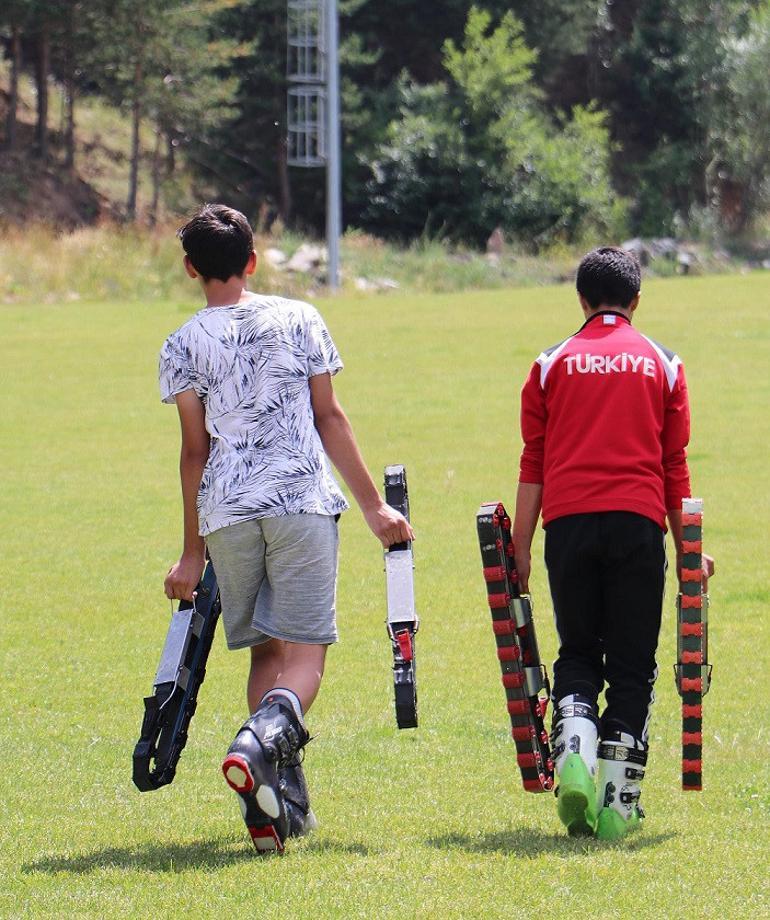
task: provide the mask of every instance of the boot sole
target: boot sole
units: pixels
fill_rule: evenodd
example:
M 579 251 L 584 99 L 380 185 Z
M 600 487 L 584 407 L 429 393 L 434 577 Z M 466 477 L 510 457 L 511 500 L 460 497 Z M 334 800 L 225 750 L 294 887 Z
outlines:
M 222 771 L 229 786 L 235 791 L 242 794 L 250 793 L 254 789 L 255 781 L 250 766 L 244 757 L 238 754 L 227 755 L 222 764 Z
M 239 796 L 239 802 L 247 829 L 253 844 L 258 853 L 263 854 L 276 853 L 280 855 L 284 854 L 284 846 L 276 827 L 261 810 L 254 796 Z
M 257 786 L 251 769 L 246 759 L 241 754 L 228 754 L 222 764 L 222 772 L 227 783 L 239 796 L 239 802 L 246 826 L 255 848 L 259 853 L 284 852 L 283 842 L 273 821 L 280 816 L 280 803 L 275 790 L 265 783 Z
M 280 855 L 284 855 L 284 847 L 273 825 L 267 825 L 259 828 L 253 827 L 248 827 L 249 832 L 256 850 L 261 854 L 265 854 L 274 852 Z
M 558 812 L 559 818 L 566 827 L 570 836 L 593 836 L 595 825 L 591 823 L 590 819 L 587 814 L 589 807 L 589 800 L 581 790 L 562 788 L 559 793 Z
M 222 771 L 229 786 L 239 794 L 245 796 L 253 793 L 260 808 L 268 817 L 275 819 L 280 816 L 280 803 L 277 793 L 270 785 L 262 784 L 255 789 L 256 783 L 248 763 L 245 758 L 238 754 L 228 755 L 222 765 Z
M 576 754 L 570 754 L 564 764 L 560 777 L 561 782 L 558 789 L 557 810 L 560 819 L 567 829 L 570 836 L 594 836 L 597 819 L 595 801 L 596 793 L 594 783 L 582 758 Z

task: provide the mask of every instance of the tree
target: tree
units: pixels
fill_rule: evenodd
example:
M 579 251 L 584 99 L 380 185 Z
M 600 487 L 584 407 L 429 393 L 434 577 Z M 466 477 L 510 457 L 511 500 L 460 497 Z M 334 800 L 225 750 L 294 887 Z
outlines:
M 573 239 L 591 225 L 605 229 L 616 216 L 609 179 L 610 144 L 603 112 L 581 106 L 553 121 L 542 105 L 542 95 L 531 79 L 536 55 L 525 43 L 522 25 L 509 11 L 494 29 L 488 12 L 473 7 L 469 13 L 462 46 L 449 39 L 444 46 L 444 64 L 451 81 L 422 87 L 403 77 L 400 84 L 401 108 L 398 119 L 391 122 L 386 143 L 380 145 L 369 184 L 370 204 L 364 216 L 371 229 L 402 237 L 425 231 L 482 244 L 497 225 L 534 247 L 559 237 Z
M 230 113 L 227 108 L 234 89 L 234 81 L 217 78 L 217 71 L 236 51 L 231 41 L 211 41 L 212 20 L 224 7 L 231 6 L 230 0 L 202 0 L 192 8 L 186 0 L 101 0 L 100 14 L 95 18 L 99 51 L 95 66 L 99 88 L 108 98 L 128 111 L 131 124 L 130 162 L 126 215 L 130 221 L 136 218 L 141 153 L 141 129 L 144 119 L 150 119 L 158 136 L 165 135 L 177 141 L 219 122 Z M 159 148 L 156 144 L 153 171 L 155 186 L 153 201 L 157 210 L 160 177 L 158 167 Z
M 649 235 L 673 232 L 676 216 L 686 220 L 692 208 L 706 202 L 706 171 L 713 155 L 709 147 L 710 125 L 716 105 L 726 90 L 728 43 L 724 40 L 738 31 L 751 3 L 740 0 L 634 0 L 628 4 L 609 4 L 606 22 L 595 49 L 602 63 L 596 95 L 611 113 L 613 135 L 623 152 L 614 162 L 614 180 L 620 191 L 634 198 L 634 230 Z
M 765 1 L 751 14 L 745 35 L 730 37 L 727 42 L 728 60 L 727 92 L 718 107 L 712 127 L 714 154 L 709 170 L 709 183 L 724 221 L 733 231 L 742 232 L 760 211 L 770 204 L 770 86 L 768 82 L 768 63 L 770 59 L 770 2 Z
M 5 148 L 11 150 L 15 149 L 17 137 L 17 116 L 19 96 L 19 83 L 22 67 L 22 34 L 28 22 L 30 13 L 30 5 L 29 0 L 7 0 L 0 13 L 0 28 L 7 36 L 8 42 L 7 46 L 10 63 L 10 72 L 8 102 L 5 130 Z

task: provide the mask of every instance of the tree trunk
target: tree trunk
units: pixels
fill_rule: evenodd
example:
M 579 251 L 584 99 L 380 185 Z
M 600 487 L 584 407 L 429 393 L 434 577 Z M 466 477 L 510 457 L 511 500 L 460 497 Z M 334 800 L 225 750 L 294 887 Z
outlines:
M 43 161 L 48 159 L 48 78 L 50 67 L 50 38 L 48 26 L 44 20 L 40 28 L 37 43 L 37 56 L 35 72 L 37 95 L 37 119 L 35 136 L 38 155 Z
M 136 218 L 136 213 L 138 186 L 138 176 L 140 153 L 141 99 L 141 93 L 143 78 L 143 71 L 142 62 L 139 58 L 135 64 L 134 75 L 132 114 L 132 131 L 130 164 L 129 187 L 126 210 L 128 220 L 133 222 Z
M 10 150 L 15 150 L 17 130 L 17 116 L 19 93 L 19 76 L 21 69 L 21 32 L 19 26 L 15 25 L 11 29 L 10 50 L 10 58 L 11 64 L 8 107 L 6 126 L 6 147 Z
M 291 215 L 292 205 L 290 179 L 288 167 L 288 159 L 287 140 L 285 136 L 281 136 L 278 141 L 277 158 L 277 162 L 279 186 L 279 200 L 278 205 L 280 218 L 284 225 L 287 226 Z
M 170 131 L 166 136 L 166 152 L 165 163 L 166 177 L 170 178 L 174 173 L 176 165 L 176 159 L 174 137 Z
M 153 190 L 149 218 L 149 223 L 152 228 L 157 224 L 161 184 L 161 164 L 162 132 L 158 126 L 156 129 L 156 140 L 153 154 L 152 173 L 152 182 Z
M 73 20 L 74 10 L 70 7 L 66 28 L 66 36 L 64 86 L 65 123 L 64 128 L 65 150 L 65 167 L 70 173 L 74 173 L 75 159 L 75 64 L 74 25 Z
M 69 74 L 65 82 L 65 159 L 64 163 L 65 167 L 70 173 L 74 173 L 75 161 L 75 127 L 74 106 L 75 96 L 74 79 L 70 79 Z

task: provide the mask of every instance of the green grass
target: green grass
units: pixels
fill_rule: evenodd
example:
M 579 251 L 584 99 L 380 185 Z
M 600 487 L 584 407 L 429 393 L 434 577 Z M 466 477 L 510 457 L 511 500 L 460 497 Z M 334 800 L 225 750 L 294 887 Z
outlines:
M 524 793 L 514 761 L 475 540 L 474 516 L 480 501 L 501 497 L 512 504 L 516 478 L 518 389 L 535 354 L 580 324 L 572 292 L 565 287 L 420 297 L 342 298 L 320 304 L 347 365 L 336 384 L 373 471 L 397 461 L 407 466 L 416 542 L 420 729 L 398 733 L 393 717 L 381 554 L 354 510 L 343 517 L 338 607 L 342 642 L 331 651 L 324 686 L 308 721 L 315 736 L 305 763 L 321 828 L 282 859 L 252 857 L 234 799 L 218 772 L 219 761 L 245 713 L 245 653 L 228 653 L 218 635 L 189 740 L 173 786 L 143 795 L 130 784 L 131 756 L 170 612 L 160 584 L 181 540 L 175 412 L 157 402 L 156 350 L 198 303 L 102 301 L 5 306 L 0 309 L 3 354 L 0 402 L 3 562 L 0 629 L 0 801 L 0 916 L 7 917 L 439 917 L 756 917 L 768 915 L 768 606 L 767 522 L 770 518 L 768 462 L 768 275 L 647 282 L 637 321 L 646 333 L 678 348 L 687 366 L 694 417 L 691 462 L 695 492 L 706 498 L 706 539 L 720 573 L 711 583 L 713 688 L 705 703 L 705 791 L 684 795 L 679 789 L 679 704 L 670 670 L 674 657 L 673 583 L 669 584 L 659 658 L 661 669 L 644 797 L 648 820 L 640 835 L 616 846 L 565 838 L 551 798 Z M 541 649 L 548 662 L 556 651 L 543 565 L 532 576 Z

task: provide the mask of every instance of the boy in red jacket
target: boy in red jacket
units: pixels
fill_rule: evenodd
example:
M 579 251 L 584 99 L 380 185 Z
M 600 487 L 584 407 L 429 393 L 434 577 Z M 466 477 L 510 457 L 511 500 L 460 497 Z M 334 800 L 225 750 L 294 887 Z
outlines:
M 513 535 L 521 589 L 527 591 L 532 537 L 541 511 L 545 532 L 545 556 L 560 647 L 554 667 L 554 716 L 552 737 L 558 786 L 558 814 L 571 835 L 594 834 L 603 839 L 617 839 L 638 825 L 643 814 L 638 803 L 647 757 L 648 728 L 657 670 L 655 656 L 660 626 L 666 565 L 665 546 L 666 518 L 677 549 L 677 573 L 681 562 L 681 499 L 691 495 L 686 449 L 689 438 L 689 405 L 683 366 L 678 356 L 635 330 L 631 323 L 640 298 L 640 268 L 634 256 L 618 248 L 599 248 L 584 257 L 577 272 L 577 293 L 586 321 L 577 333 L 540 354 L 522 390 L 521 425 L 523 442 Z M 606 706 L 600 719 L 596 700 L 606 683 Z M 705 556 L 706 574 L 713 574 L 713 560 Z

